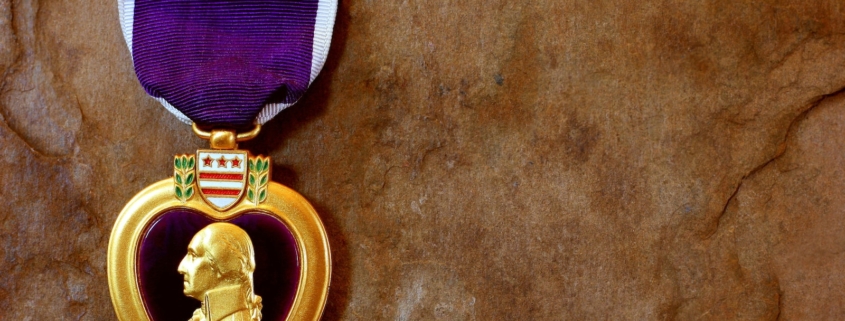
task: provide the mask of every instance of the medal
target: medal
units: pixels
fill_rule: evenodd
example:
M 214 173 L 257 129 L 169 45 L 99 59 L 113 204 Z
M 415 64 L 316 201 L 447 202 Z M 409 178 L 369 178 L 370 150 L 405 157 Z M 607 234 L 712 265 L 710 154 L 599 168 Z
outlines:
M 320 218 L 311 205 L 298 193 L 271 180 L 272 159 L 237 149 L 239 143 L 256 137 L 264 123 L 299 99 L 321 69 L 328 52 L 337 3 L 333 0 L 119 0 L 120 22 L 140 82 L 146 92 L 176 116 L 191 125 L 195 134 L 209 141 L 209 148 L 173 157 L 173 176 L 151 185 L 132 198 L 119 215 L 111 234 L 108 250 L 108 277 L 112 302 L 119 320 L 190 320 L 195 321 L 242 320 L 320 320 L 329 290 L 331 263 L 328 239 Z

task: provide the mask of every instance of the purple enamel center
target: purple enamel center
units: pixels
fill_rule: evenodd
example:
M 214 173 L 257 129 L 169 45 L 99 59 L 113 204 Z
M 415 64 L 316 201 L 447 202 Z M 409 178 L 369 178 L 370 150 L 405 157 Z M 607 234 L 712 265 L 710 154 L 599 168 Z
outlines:
M 135 0 L 132 48 L 136 73 L 144 89 L 152 96 L 163 98 L 199 125 L 248 128 L 266 103 L 294 103 L 306 91 L 310 80 L 314 31 L 318 4 L 318 0 Z
M 140 244 L 138 272 L 140 290 L 147 310 L 153 321 L 182 321 L 189 320 L 194 310 L 200 307 L 200 302 L 183 294 L 183 278 L 177 271 L 179 264 L 187 252 L 188 245 L 195 234 L 201 229 L 216 221 L 198 212 L 187 209 L 174 209 L 163 213 L 147 227 L 147 231 Z M 236 225 L 245 230 L 250 237 L 255 251 L 256 269 L 253 276 L 256 294 L 262 297 L 263 305 L 262 312 L 264 321 L 283 321 L 289 313 L 295 296 L 301 273 L 295 239 L 285 224 L 272 216 L 259 212 L 245 213 L 228 222 Z

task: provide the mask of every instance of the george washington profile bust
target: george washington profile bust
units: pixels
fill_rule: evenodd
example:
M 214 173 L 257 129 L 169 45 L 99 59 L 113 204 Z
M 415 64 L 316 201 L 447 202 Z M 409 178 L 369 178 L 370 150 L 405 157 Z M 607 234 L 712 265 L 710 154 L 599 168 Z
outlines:
M 184 295 L 201 301 L 201 308 L 197 309 L 189 321 L 261 321 L 261 297 L 254 294 L 253 275 L 255 268 L 254 249 L 248 234 L 238 226 L 228 223 L 213 223 L 199 231 L 190 242 L 187 253 L 179 265 L 178 272 L 183 275 Z

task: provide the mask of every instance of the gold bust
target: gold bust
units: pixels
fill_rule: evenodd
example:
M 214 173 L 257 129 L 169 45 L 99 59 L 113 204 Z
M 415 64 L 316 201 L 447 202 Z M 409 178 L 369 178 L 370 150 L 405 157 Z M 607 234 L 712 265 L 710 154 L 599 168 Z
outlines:
M 261 321 L 261 297 L 253 293 L 253 273 L 255 269 L 255 263 L 253 245 L 247 233 L 237 226 L 229 223 L 214 223 L 199 231 L 190 242 L 187 253 L 178 267 L 178 272 L 184 276 L 184 294 L 202 302 L 201 308 L 196 310 L 190 321 Z

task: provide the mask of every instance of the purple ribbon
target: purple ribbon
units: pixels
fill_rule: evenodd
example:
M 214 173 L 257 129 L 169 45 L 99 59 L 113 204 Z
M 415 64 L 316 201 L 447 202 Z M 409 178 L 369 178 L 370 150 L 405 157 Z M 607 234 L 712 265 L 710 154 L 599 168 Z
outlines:
M 199 125 L 217 128 L 250 128 L 265 105 L 277 103 L 293 104 L 303 95 L 311 80 L 315 24 L 319 0 L 134 0 L 134 20 L 130 39 L 136 73 L 144 89 L 153 97 L 162 98 Z

